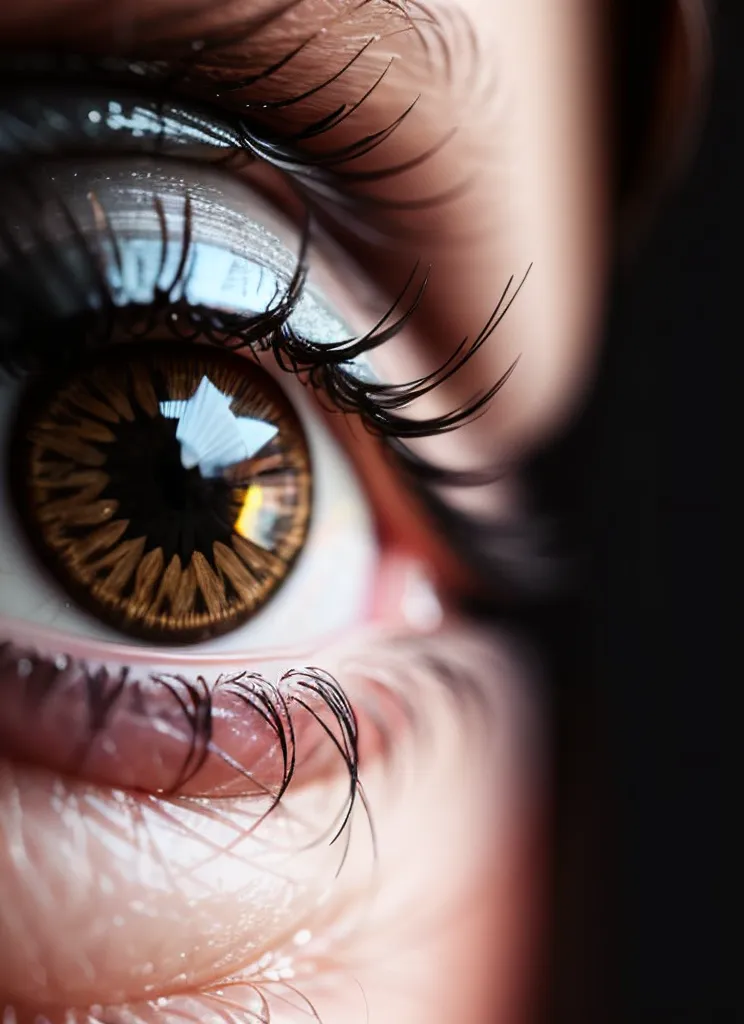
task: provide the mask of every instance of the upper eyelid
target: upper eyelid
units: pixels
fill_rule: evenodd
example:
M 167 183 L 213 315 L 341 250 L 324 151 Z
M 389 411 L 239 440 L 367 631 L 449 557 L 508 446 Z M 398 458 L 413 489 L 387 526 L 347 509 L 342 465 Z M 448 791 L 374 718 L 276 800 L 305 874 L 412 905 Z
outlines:
M 511 368 L 488 389 L 473 396 L 472 400 L 449 412 L 431 418 L 411 419 L 404 413 L 419 398 L 435 389 L 467 362 L 492 334 L 514 296 L 503 295 L 495 313 L 482 332 L 467 345 L 461 345 L 453 357 L 432 373 L 408 384 L 388 385 L 369 379 L 366 374 L 351 373 L 346 365 L 393 338 L 403 330 L 421 298 L 426 280 L 425 270 L 416 266 L 383 317 L 366 333 L 338 343 L 315 343 L 295 334 L 291 318 L 303 293 L 306 267 L 306 245 L 310 237 L 305 233 L 299 260 L 285 294 L 277 304 L 257 319 L 211 313 L 208 319 L 197 320 L 205 337 L 226 337 L 228 348 L 271 348 L 281 369 L 306 377 L 316 391 L 327 396 L 333 410 L 360 415 L 368 429 L 389 439 L 420 437 L 451 430 L 473 418 L 509 378 Z M 29 201 L 33 177 L 21 183 L 15 207 L 22 210 L 21 194 Z M 75 233 L 84 254 L 90 253 L 95 265 L 95 258 L 80 234 Z M 14 235 L 5 235 L 5 248 L 14 253 Z M 106 293 L 107 285 L 103 285 L 101 310 L 107 308 Z M 409 469 L 418 473 L 420 460 L 414 460 Z M 63 202 L 60 210 L 69 224 L 67 210 Z M 170 301 L 170 291 L 157 292 Z M 404 453 L 402 446 L 397 454 L 402 458 Z M 94 273 L 92 280 L 104 278 Z M 185 269 L 189 260 L 181 260 Z
M 358 0 L 342 6 L 324 5 L 325 19 L 311 27 L 303 16 L 305 6 L 316 18 L 320 10 L 306 0 L 285 0 L 231 31 L 220 30 L 196 40 L 193 31 L 179 44 L 178 16 L 171 14 L 168 34 L 159 39 L 132 43 L 131 53 L 120 57 L 96 52 L 99 46 L 106 47 L 105 35 L 81 53 L 56 47 L 49 53 L 0 52 L 0 82 L 5 73 L 63 74 L 81 81 L 91 78 L 103 84 L 125 84 L 150 90 L 152 94 L 201 101 L 227 116 L 241 119 L 260 138 L 263 130 L 276 143 L 296 143 L 298 148 L 330 126 L 337 127 L 362 107 L 369 106 L 392 65 L 406 64 L 414 49 L 424 58 L 426 91 L 465 87 L 477 62 L 475 39 L 468 17 L 459 9 L 445 13 L 413 0 L 404 5 L 398 0 Z M 406 82 L 397 90 L 386 89 L 386 96 L 365 127 L 387 132 L 407 111 L 418 103 L 420 83 Z M 412 50 L 399 40 L 409 36 L 416 40 Z M 130 35 L 137 40 L 136 21 Z
M 369 430 L 392 441 L 397 439 L 396 452 L 398 458 L 414 476 L 446 478 L 451 474 L 416 457 L 406 448 L 405 439 L 429 436 L 454 429 L 476 417 L 511 375 L 512 366 L 489 388 L 476 393 L 470 401 L 452 410 L 430 418 L 409 418 L 406 413 L 416 400 L 434 390 L 467 363 L 493 333 L 515 296 L 505 291 L 494 313 L 481 332 L 470 343 L 459 346 L 452 358 L 430 374 L 404 385 L 385 385 L 343 369 L 349 359 L 355 359 L 394 337 L 404 328 L 419 302 L 426 277 L 416 276 L 416 268 L 382 319 L 366 334 L 338 344 L 314 344 L 294 334 L 290 318 L 303 291 L 305 260 L 303 252 L 297 265 L 294 278 L 280 304 L 256 323 L 243 317 L 222 319 L 216 324 L 213 313 L 197 321 L 208 337 L 211 330 L 227 337 L 229 347 L 252 347 L 249 337 L 264 337 L 263 347 L 271 347 L 281 369 L 306 377 L 315 391 L 325 395 L 335 411 L 359 415 Z M 457 480 L 462 483 L 468 476 L 457 472 Z M 107 309 L 104 287 L 102 310 Z M 84 252 L 91 252 L 84 243 Z
M 438 51 L 428 70 L 450 76 L 454 63 L 450 45 L 455 36 L 474 36 L 467 16 L 433 0 L 414 0 L 326 0 L 321 6 L 313 0 L 261 0 L 234 14 L 235 5 L 200 0 L 181 9 L 169 3 L 167 11 L 158 10 L 158 0 L 123 0 L 114 25 L 107 26 L 105 15 L 91 22 L 73 19 L 78 0 L 62 0 L 68 18 L 38 18 L 27 38 L 22 31 L 14 36 L 12 19 L 4 19 L 0 46 L 6 39 L 14 53 L 30 47 L 49 47 L 54 54 L 81 53 L 100 56 L 112 67 L 108 55 L 157 63 L 166 76 L 190 74 L 196 79 L 205 79 L 211 92 L 221 82 L 228 84 L 242 78 L 273 90 L 291 62 L 291 82 L 283 82 L 280 89 L 294 93 L 319 86 L 331 67 L 346 62 L 366 41 L 382 43 L 387 54 L 405 55 L 401 39 L 407 36 L 421 41 L 420 50 Z M 122 45 L 122 18 L 127 22 L 126 42 Z M 257 102 L 271 97 L 258 94 Z M 360 85 L 358 78 L 345 84 Z
M 416 105 L 416 99 L 371 131 L 359 125 L 356 135 L 320 150 L 306 145 L 335 130 L 368 101 L 383 78 L 379 76 L 362 96 L 325 116 L 310 120 L 297 130 L 277 130 L 270 124 L 252 115 L 264 105 L 246 103 L 241 111 L 217 106 L 213 82 L 204 82 L 204 89 L 180 89 L 178 81 L 170 77 L 162 78 L 162 67 L 138 77 L 131 72 L 131 66 L 144 70 L 150 65 L 101 65 L 75 57 L 71 66 L 55 57 L 52 64 L 31 62 L 43 86 L 53 91 L 52 109 L 58 104 L 60 84 L 84 101 L 84 89 L 91 90 L 90 116 L 108 117 L 97 105 L 103 92 L 110 90 L 109 109 L 115 100 L 120 113 L 121 103 L 128 101 L 142 119 L 149 119 L 153 139 L 165 145 L 184 141 L 181 123 L 176 131 L 165 131 L 167 119 L 182 121 L 186 115 L 199 125 L 202 144 L 259 159 L 290 177 L 303 190 L 305 201 L 313 194 L 319 202 L 338 199 L 346 192 L 352 203 L 363 198 L 354 195 L 355 186 L 394 176 L 424 162 L 450 140 L 451 131 L 427 150 L 401 162 L 360 172 L 354 163 L 382 145 L 403 126 Z M 42 108 L 9 119 L 10 147 L 0 138 L 0 163 L 17 155 L 44 153 L 50 126 L 44 123 L 46 111 Z M 19 70 L 0 56 L 0 119 L 3 112 L 3 86 L 12 106 L 18 102 Z M 63 149 L 71 144 L 76 121 L 64 119 L 53 109 L 55 121 L 50 137 Z M 93 147 L 96 136 L 78 133 L 78 140 Z M 29 71 L 20 58 L 20 81 L 29 78 Z M 384 199 L 368 200 L 379 209 L 388 205 Z M 84 122 L 86 110 L 76 112 Z M 131 141 L 138 142 L 136 130 Z M 140 139 L 138 148 L 146 148 Z M 420 200 L 411 203 L 414 209 Z
M 320 387 L 342 411 L 360 414 L 369 428 L 391 438 L 415 438 L 452 430 L 476 417 L 508 379 L 515 365 L 510 367 L 487 388 L 475 393 L 471 399 L 450 412 L 425 420 L 411 419 L 401 412 L 458 372 L 491 336 L 519 290 L 510 294 L 513 278 L 508 282 L 507 287 L 480 333 L 462 342 L 449 359 L 432 372 L 408 384 L 390 386 L 366 381 L 344 373 L 342 366 L 345 359 L 358 357 L 400 332 L 419 305 L 426 279 L 426 267 L 416 280 L 415 270 L 402 293 L 397 296 L 384 318 L 368 333 L 341 345 L 309 350 L 303 341 L 290 333 L 284 336 L 282 369 L 301 367 L 310 374 L 314 387 Z M 412 456 L 408 469 L 418 476 L 423 468 L 427 474 L 431 467 Z M 436 468 L 437 477 L 449 475 Z M 398 455 L 406 461 L 402 447 Z M 478 483 L 483 474 L 476 474 Z M 302 258 L 297 269 L 302 270 Z

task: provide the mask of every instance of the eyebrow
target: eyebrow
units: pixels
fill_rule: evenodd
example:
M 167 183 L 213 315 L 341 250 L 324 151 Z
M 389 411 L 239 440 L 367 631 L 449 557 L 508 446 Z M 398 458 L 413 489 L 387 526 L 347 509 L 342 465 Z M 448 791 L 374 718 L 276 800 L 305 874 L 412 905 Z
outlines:
M 22 7 L 0 11 L 0 47 L 71 50 L 102 54 L 175 59 L 179 57 L 199 63 L 199 58 L 226 70 L 249 42 L 252 61 L 264 61 L 285 50 L 303 50 L 314 55 L 315 61 L 325 63 L 352 49 L 363 38 L 380 42 L 408 32 L 419 34 L 424 25 L 437 26 L 440 19 L 420 0 L 239 0 L 121 0 L 114 4 L 101 0 L 34 0 L 30 12 Z
M 4 50 L 22 70 L 24 49 L 53 55 L 60 70 L 66 56 L 81 55 L 90 71 L 100 62 L 106 78 L 116 77 L 115 61 L 128 62 L 130 69 L 153 84 L 159 78 L 178 86 L 179 91 L 237 114 L 267 115 L 275 124 L 287 120 L 292 129 L 317 122 L 361 105 L 382 107 L 382 119 L 389 119 L 392 108 L 401 113 L 425 84 L 427 93 L 454 86 L 454 67 L 460 80 L 466 77 L 468 63 L 453 40 L 458 33 L 449 31 L 460 17 L 444 16 L 445 8 L 433 12 L 424 0 L 257 0 L 244 0 L 236 5 L 235 0 L 120 0 L 115 6 L 103 0 L 35 0 L 35 11 L 20 24 L 26 31 L 13 33 L 15 10 L 0 10 L 0 65 Z M 386 78 L 384 104 L 368 101 L 382 78 Z M 426 63 L 424 77 L 414 72 Z M 396 76 L 386 74 L 396 65 Z M 33 62 L 29 70 L 40 70 Z
M 207 27 L 200 33 L 201 24 L 171 22 L 164 37 L 150 30 L 142 45 L 158 59 L 165 58 L 189 68 L 192 76 L 209 79 L 226 89 L 252 88 L 254 98 L 266 101 L 266 109 L 280 110 L 322 92 L 352 102 L 351 97 L 364 95 L 395 63 L 408 69 L 417 61 L 427 61 L 428 88 L 444 85 L 454 64 L 443 19 L 420 0 L 264 0 L 263 10 Z

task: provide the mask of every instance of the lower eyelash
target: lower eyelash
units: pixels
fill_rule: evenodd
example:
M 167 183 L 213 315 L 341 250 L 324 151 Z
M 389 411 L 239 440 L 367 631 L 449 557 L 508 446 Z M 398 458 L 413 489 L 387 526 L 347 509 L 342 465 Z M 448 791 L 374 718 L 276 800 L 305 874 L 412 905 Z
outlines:
M 34 758 L 34 751 L 12 749 L 13 739 L 13 717 L 33 716 L 35 731 L 47 734 L 48 745 L 36 735 L 45 756 L 59 762 L 48 766 L 61 771 L 105 773 L 108 784 L 169 796 L 216 797 L 255 796 L 268 799 L 268 809 L 262 800 L 262 817 L 278 805 L 297 774 L 312 771 L 314 777 L 334 767 L 319 754 L 319 737 L 327 736 L 330 746 L 323 752 L 342 765 L 349 778 L 348 800 L 333 826 L 332 839 L 343 831 L 359 795 L 359 745 L 356 715 L 338 680 L 318 667 L 289 670 L 275 684 L 259 673 L 241 672 L 218 676 L 212 683 L 199 674 L 193 680 L 176 673 L 148 673 L 138 680 L 131 669 L 92 665 L 71 656 L 46 657 L 8 642 L 0 645 L 0 673 L 5 689 L 5 707 L 0 717 L 0 735 L 12 754 Z M 131 756 L 137 747 L 148 746 L 148 761 L 138 781 Z M 252 767 L 240 762 L 240 750 L 246 747 L 257 763 Z M 128 777 L 114 778 L 118 761 L 127 763 Z

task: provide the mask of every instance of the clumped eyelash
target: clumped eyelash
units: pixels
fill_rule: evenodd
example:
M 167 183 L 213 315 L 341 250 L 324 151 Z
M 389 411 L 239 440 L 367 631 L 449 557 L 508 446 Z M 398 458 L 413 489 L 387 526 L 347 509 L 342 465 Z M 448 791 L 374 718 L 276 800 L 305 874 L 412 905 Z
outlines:
M 164 328 L 182 342 L 200 340 L 257 357 L 261 352 L 271 353 L 281 371 L 290 372 L 315 391 L 328 411 L 358 416 L 369 432 L 392 443 L 399 462 L 417 479 L 465 484 L 467 473 L 436 468 L 406 448 L 409 440 L 452 431 L 480 415 L 513 372 L 516 362 L 490 387 L 465 404 L 439 416 L 416 420 L 401 413 L 459 372 L 491 337 L 516 297 L 525 279 L 513 290 L 511 277 L 485 327 L 474 339 L 464 338 L 438 370 L 404 384 L 387 384 L 363 379 L 345 365 L 395 339 L 406 327 L 422 300 L 429 275 L 417 263 L 387 311 L 366 334 L 335 343 L 314 343 L 296 334 L 290 322 L 306 288 L 313 218 L 307 216 L 295 271 L 286 289 L 266 312 L 251 316 L 221 312 L 172 300 L 188 281 L 192 240 L 192 213 L 189 198 L 185 198 L 184 221 L 177 273 L 165 284 L 161 283 L 162 267 L 156 276 L 155 299 L 149 306 L 118 307 L 113 300 L 106 274 L 101 240 L 91 242 L 61 198 L 54 197 L 75 245 L 76 263 L 85 265 L 87 279 L 94 282 L 96 295 L 79 295 L 81 303 L 89 306 L 86 313 L 55 325 L 52 343 L 45 344 L 48 333 L 38 321 L 28 324 L 28 314 L 38 317 L 35 301 L 26 304 L 16 325 L 0 325 L 0 366 L 8 372 L 38 371 L 111 344 L 113 330 L 124 327 L 131 338 L 139 341 Z M 81 289 L 65 258 L 46 240 L 38 227 L 32 224 L 36 273 L 41 262 L 48 279 L 59 282 L 73 296 Z M 13 294 L 20 293 L 34 272 L 29 258 L 5 224 L 0 221 L 0 247 L 4 248 L 11 267 L 20 269 L 11 285 Z M 115 234 L 94 195 L 91 200 L 98 228 L 116 262 L 121 259 Z M 160 200 L 153 198 L 165 253 L 166 223 Z M 33 202 L 34 188 L 31 177 L 22 186 Z M 70 336 L 67 346 L 60 339 L 62 325 Z M 482 474 L 472 476 L 471 483 L 481 483 Z
M 457 182 L 437 194 L 399 199 L 377 193 L 364 187 L 388 180 L 428 162 L 456 137 L 457 129 L 450 129 L 418 155 L 390 164 L 359 170 L 354 164 L 380 148 L 402 128 L 418 105 L 421 96 L 416 96 L 386 124 L 338 147 L 315 149 L 307 145 L 334 131 L 369 101 L 387 76 L 395 60 L 391 56 L 360 96 L 319 114 L 314 112 L 302 125 L 283 129 L 266 125 L 267 114 L 278 116 L 335 84 L 361 60 L 373 44 L 399 33 L 415 32 L 429 65 L 453 83 L 455 65 L 463 81 L 459 87 L 466 97 L 474 90 L 477 42 L 467 18 L 447 11 L 445 33 L 443 12 L 434 13 L 422 0 L 381 0 L 401 22 L 382 35 L 368 31 L 358 48 L 337 71 L 289 96 L 251 98 L 251 90 L 272 80 L 329 28 L 348 21 L 370 6 L 371 0 L 359 0 L 292 47 L 284 56 L 261 70 L 245 73 L 245 54 L 234 50 L 306 1 L 290 0 L 277 10 L 243 20 L 232 29 L 194 43 L 193 32 L 181 44 L 154 39 L 126 59 L 57 54 L 25 69 L 23 59 L 6 58 L 4 64 L 40 74 L 71 76 L 78 81 L 88 78 L 126 81 L 131 85 L 146 82 L 156 98 L 171 102 L 174 94 L 199 99 L 213 105 L 219 96 L 219 118 L 230 118 L 242 153 L 266 163 L 288 176 L 304 200 L 329 222 L 341 219 L 348 230 L 352 218 L 355 231 L 376 241 L 400 243 L 399 228 L 387 216 L 439 206 L 463 194 L 470 181 Z M 406 225 L 408 242 L 428 236 L 426 227 Z M 236 101 L 224 104 L 225 95 L 234 96 Z M 368 215 L 374 213 L 374 226 Z
M 406 160 L 366 170 L 354 170 L 353 163 L 377 150 L 402 128 L 421 101 L 418 94 L 386 124 L 341 147 L 314 151 L 305 145 L 331 132 L 364 106 L 381 86 L 396 60 L 392 55 L 357 100 L 341 103 L 291 131 L 268 131 L 263 121 L 267 112 L 278 113 L 297 106 L 336 83 L 359 62 L 374 44 L 398 34 L 414 33 L 429 69 L 440 75 L 450 88 L 457 86 L 463 96 L 471 101 L 475 92 L 479 53 L 477 38 L 465 13 L 451 8 L 434 11 L 422 0 L 381 0 L 389 10 L 395 25 L 381 35 L 371 31 L 340 69 L 301 91 L 273 100 L 263 97 L 252 101 L 249 91 L 258 84 L 270 81 L 335 24 L 348 23 L 371 6 L 372 0 L 360 0 L 294 46 L 279 60 L 255 73 L 241 74 L 243 60 L 239 54 L 231 64 L 229 46 L 232 41 L 218 38 L 203 41 L 197 50 L 171 60 L 167 85 L 187 88 L 194 73 L 208 77 L 234 70 L 237 78 L 227 83 L 215 80 L 221 94 L 239 95 L 245 114 L 259 116 L 260 126 L 239 123 L 244 149 L 290 175 L 313 198 L 319 201 L 324 213 L 335 219 L 341 209 L 347 218 L 349 213 L 373 209 L 379 219 L 380 214 L 431 208 L 446 203 L 468 189 L 468 180 L 461 181 L 436 194 L 402 200 L 368 192 L 360 193 L 357 187 L 384 181 L 425 164 L 455 138 L 458 129 L 453 128 L 419 154 Z M 305 0 L 291 0 L 277 12 L 244 29 L 239 39 L 244 41 L 246 31 L 253 37 L 288 11 L 301 6 Z M 387 233 L 386 225 L 378 223 L 373 231 L 361 221 L 356 226 L 384 238 Z
M 345 833 L 358 800 L 367 808 L 359 777 L 359 750 L 358 727 L 355 711 L 334 675 L 314 666 L 286 671 L 275 684 L 259 673 L 245 671 L 219 676 L 211 686 L 202 675 L 192 681 L 181 674 L 152 673 L 140 682 L 130 679 L 131 671 L 126 667 L 114 672 L 65 657 L 59 666 L 53 659 L 0 642 L 0 669 L 13 671 L 24 681 L 24 699 L 41 711 L 61 681 L 72 672 L 80 676 L 87 712 L 89 745 L 104 734 L 120 703 L 148 718 L 148 700 L 143 687 L 160 690 L 173 700 L 168 706 L 177 708 L 189 740 L 181 768 L 170 787 L 158 795 L 177 798 L 202 769 L 211 755 L 220 759 L 239 776 L 243 776 L 252 791 L 263 788 L 251 772 L 215 745 L 213 738 L 213 711 L 219 698 L 226 694 L 260 715 L 275 736 L 282 763 L 282 777 L 275 790 L 262 792 L 269 801 L 257 817 L 256 826 L 279 806 L 298 770 L 293 713 L 299 707 L 312 716 L 337 753 L 349 780 L 347 795 L 339 812 L 316 840 L 334 843 Z M 69 770 L 81 770 L 88 747 L 82 746 Z

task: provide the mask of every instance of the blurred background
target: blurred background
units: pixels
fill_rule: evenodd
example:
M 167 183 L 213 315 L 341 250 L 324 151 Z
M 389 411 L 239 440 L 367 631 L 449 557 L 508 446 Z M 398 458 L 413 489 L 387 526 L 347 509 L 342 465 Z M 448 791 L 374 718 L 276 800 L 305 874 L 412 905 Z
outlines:
M 574 431 L 533 468 L 547 507 L 559 507 L 585 582 L 544 620 L 556 674 L 557 778 L 555 909 L 545 1020 L 584 1024 L 644 1021 L 713 1024 L 744 1020 L 727 989 L 722 937 L 723 880 L 722 873 L 724 785 L 733 788 L 718 728 L 724 686 L 733 686 L 742 669 L 724 670 L 720 637 L 722 614 L 722 543 L 718 514 L 722 499 L 722 376 L 724 359 L 741 343 L 742 247 L 744 243 L 744 7 L 741 0 L 722 0 L 709 6 L 712 52 L 709 79 L 696 93 L 708 102 L 692 151 L 678 175 L 659 179 L 654 151 L 665 147 L 681 103 L 696 117 L 692 94 L 658 100 L 659 55 L 667 51 L 670 10 L 677 4 L 618 0 L 615 37 L 618 126 L 618 250 L 600 380 L 591 404 Z

